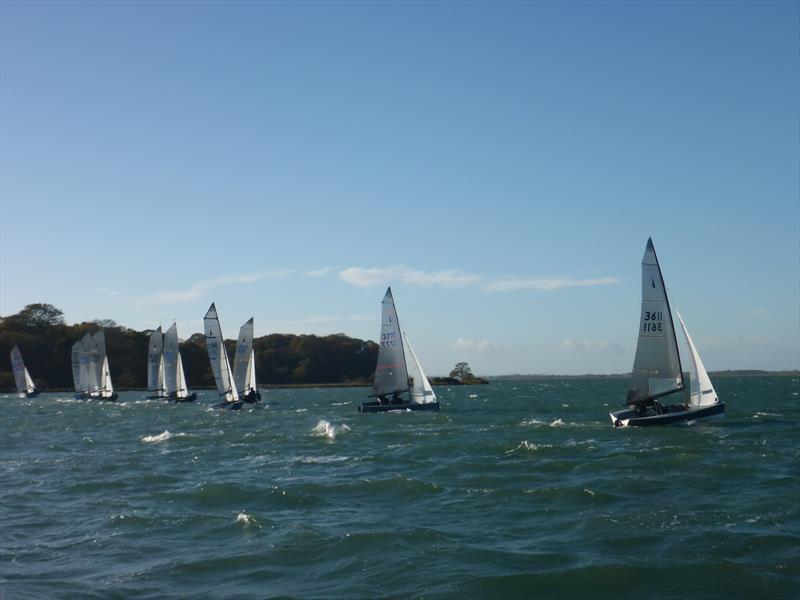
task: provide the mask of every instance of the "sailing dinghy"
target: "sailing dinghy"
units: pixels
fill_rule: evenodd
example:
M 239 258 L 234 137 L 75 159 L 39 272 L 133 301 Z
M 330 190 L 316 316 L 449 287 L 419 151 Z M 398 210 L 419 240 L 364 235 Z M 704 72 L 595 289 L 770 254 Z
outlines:
M 113 401 L 117 400 L 118 396 L 113 387 L 106 350 L 104 331 L 101 330 L 90 338 L 89 351 L 89 358 L 88 379 L 89 383 L 88 394 L 89 398 L 105 401 Z
M 18 393 L 28 398 L 38 396 L 39 392 L 36 388 L 34 383 L 26 367 L 25 367 L 19 347 L 15 345 L 10 352 L 11 364 L 17 390 Z
M 382 300 L 382 315 L 381 332 L 377 363 L 373 383 L 374 396 L 377 400 L 365 402 L 359 406 L 359 412 L 383 412 L 399 410 L 426 411 L 439 411 L 439 403 L 415 355 L 409 344 L 412 381 L 410 385 L 409 378 L 408 362 L 405 354 L 404 343 L 390 286 Z M 408 394 L 408 398 L 403 398 L 402 394 Z
M 207 350 L 219 396 L 223 400 L 214 407 L 224 409 L 237 410 L 241 408 L 242 402 L 239 397 L 233 377 L 224 343 L 216 309 L 213 302 L 204 317 Z
M 652 241 L 648 239 L 642 263 L 642 299 L 638 343 L 627 398 L 628 408 L 609 414 L 614 427 L 664 425 L 691 421 L 714 416 L 724 416 L 725 406 L 718 398 L 696 349 L 682 320 L 678 314 L 690 351 L 692 370 L 688 375 L 683 372 L 678 344 L 668 298 L 661 270 Z M 679 392 L 683 392 L 683 404 L 664 404 L 661 399 Z
M 253 337 L 254 325 L 252 316 L 240 329 L 234 358 L 233 377 L 236 388 L 239 392 L 240 399 L 246 403 L 257 403 L 262 399 L 257 387 L 255 372 L 255 359 L 253 345 Z
M 151 335 L 149 340 L 148 355 L 148 390 L 151 394 L 145 397 L 148 399 L 161 399 L 165 397 L 165 374 L 164 351 L 164 342 L 161 327 L 160 325 Z
M 87 333 L 72 346 L 71 355 L 73 376 L 75 392 L 75 399 L 84 400 L 89 398 L 89 347 L 91 344 L 91 336 Z
M 176 324 L 174 322 L 164 335 L 164 348 L 163 353 L 165 398 L 178 403 L 192 402 L 196 400 L 197 396 L 196 392 L 189 393 L 187 386 L 179 347 L 179 343 Z

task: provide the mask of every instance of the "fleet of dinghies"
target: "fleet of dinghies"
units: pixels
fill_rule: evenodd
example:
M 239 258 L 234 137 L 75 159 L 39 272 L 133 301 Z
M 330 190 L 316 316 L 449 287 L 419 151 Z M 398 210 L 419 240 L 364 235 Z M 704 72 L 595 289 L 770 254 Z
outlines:
M 680 314 L 676 312 L 688 349 L 690 371 L 684 372 L 667 290 L 652 240 L 648 239 L 642 262 L 642 293 L 638 340 L 625 408 L 608 414 L 614 427 L 666 425 L 725 415 L 725 405 L 718 397 L 694 343 Z M 438 411 L 440 407 L 435 393 L 405 332 L 401 329 L 392 292 L 389 286 L 381 302 L 381 327 L 372 398 L 359 406 L 359 412 L 367 413 L 397 411 Z M 216 408 L 239 410 L 244 403 L 258 403 L 261 399 L 256 379 L 254 341 L 254 321 L 252 317 L 240 327 L 232 369 L 226 350 L 216 307 L 212 302 L 204 318 L 206 347 L 219 398 Z M 160 326 L 150 335 L 148 347 L 148 398 L 182 402 L 194 401 L 197 395 L 188 391 L 179 346 L 177 327 L 175 323 L 163 334 Z M 92 335 L 88 333 L 71 347 L 71 360 L 76 399 L 116 400 L 106 353 L 104 331 Z M 18 393 L 30 397 L 39 394 L 16 345 L 11 351 L 11 362 Z M 681 403 L 665 403 L 669 397 L 682 399 Z

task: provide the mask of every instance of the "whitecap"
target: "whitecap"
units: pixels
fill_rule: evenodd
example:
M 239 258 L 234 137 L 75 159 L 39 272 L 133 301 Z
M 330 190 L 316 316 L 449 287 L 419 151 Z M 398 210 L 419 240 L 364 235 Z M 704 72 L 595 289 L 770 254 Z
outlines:
M 144 436 L 140 438 L 142 442 L 147 443 L 154 443 L 163 442 L 169 440 L 173 438 L 184 437 L 189 437 L 189 434 L 185 433 L 181 433 L 173 434 L 166 430 L 159 435 Z
M 780 414 L 767 412 L 756 412 L 753 417 L 753 418 L 766 417 L 777 417 L 781 416 Z
M 312 434 L 320 437 L 324 437 L 333 442 L 337 437 L 350 431 L 350 427 L 348 425 L 344 424 L 336 426 L 325 420 L 320 420 L 312 430 Z
M 471 394 L 467 397 L 472 398 L 476 398 L 479 396 L 476 394 Z
M 527 419 L 523 420 L 520 424 L 522 426 L 536 426 L 545 425 L 546 423 L 537 419 L 533 418 L 529 419 Z
M 565 426 L 565 424 L 562 419 L 559 418 L 550 423 L 551 428 L 552 427 L 556 427 Z
M 351 401 L 348 401 L 344 402 L 335 402 L 331 404 L 334 406 L 343 406 L 348 405 L 352 403 Z
M 518 451 L 535 451 L 542 448 L 553 448 L 552 444 L 539 444 L 528 442 L 527 440 L 523 440 L 514 448 L 510 450 L 505 452 L 505 454 L 510 454 L 514 453 Z
M 243 511 L 238 514 L 236 519 L 236 523 L 240 524 L 246 527 L 255 527 L 260 528 L 261 526 L 253 516 L 249 515 Z

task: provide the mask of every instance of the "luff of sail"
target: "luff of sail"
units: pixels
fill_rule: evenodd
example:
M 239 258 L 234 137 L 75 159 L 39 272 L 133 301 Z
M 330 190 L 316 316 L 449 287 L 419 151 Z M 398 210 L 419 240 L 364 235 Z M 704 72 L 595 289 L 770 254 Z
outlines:
M 690 351 L 691 359 L 695 376 L 692 380 L 691 388 L 689 396 L 689 404 L 692 406 L 708 406 L 718 402 L 718 397 L 702 361 L 685 324 L 679 312 L 675 310 Z
M 24 364 L 19 348 L 16 344 L 10 352 L 11 364 L 17 390 L 18 393 L 30 393 L 35 391 L 35 386 Z
M 252 389 L 256 389 L 256 383 L 255 379 L 253 342 L 254 322 L 252 316 L 240 329 L 234 359 L 233 375 L 236 388 L 241 395 L 245 395 Z
M 165 386 L 164 381 L 165 370 L 164 367 L 164 342 L 160 325 L 151 335 L 149 340 L 148 355 L 148 390 L 163 395 Z
M 683 376 L 672 317 L 663 278 L 652 241 L 648 239 L 642 262 L 642 298 L 638 342 L 627 398 L 629 404 L 643 403 L 683 389 Z
M 219 395 L 227 402 L 235 402 L 240 399 L 234 382 L 223 339 L 216 309 L 213 302 L 204 317 L 205 331 L 207 350 Z
M 412 392 L 411 396 L 413 402 L 421 403 L 432 402 L 436 400 L 436 396 L 409 341 L 407 335 L 404 335 L 405 346 L 410 356 L 411 361 L 407 361 L 410 376 L 412 380 Z
M 373 384 L 374 395 L 379 396 L 404 392 L 409 390 L 407 365 L 403 346 L 403 342 L 395 305 L 390 287 L 388 287 L 382 302 L 382 310 L 381 331 L 376 369 Z

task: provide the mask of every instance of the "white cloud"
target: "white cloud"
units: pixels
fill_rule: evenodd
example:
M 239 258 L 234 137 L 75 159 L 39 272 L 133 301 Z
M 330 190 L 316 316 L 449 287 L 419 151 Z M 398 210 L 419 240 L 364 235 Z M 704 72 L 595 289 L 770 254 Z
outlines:
M 185 290 L 155 293 L 146 299 L 146 303 L 175 303 L 189 301 L 200 297 L 206 294 L 213 288 L 234 284 L 245 284 L 257 282 L 266 279 L 281 277 L 292 274 L 295 271 L 289 270 L 275 270 L 246 274 L 221 276 L 216 278 L 195 283 L 189 288 Z
M 444 270 L 427 272 L 416 270 L 401 265 L 385 268 L 372 268 L 350 267 L 339 272 L 339 277 L 344 281 L 357 287 L 365 288 L 386 285 L 396 282 L 400 282 L 411 285 L 426 286 L 459 287 L 473 283 L 479 280 L 479 276 L 458 270 Z
M 618 284 L 622 281 L 616 277 L 610 277 L 579 279 L 567 277 L 557 278 L 521 279 L 512 278 L 494 281 L 490 283 L 486 286 L 486 291 L 491 292 L 500 292 L 526 290 L 552 291 L 572 287 L 597 286 Z
M 92 290 L 91 289 L 91 293 L 99 294 L 108 297 L 116 297 L 119 293 L 118 291 L 107 288 L 97 288 Z
M 303 274 L 308 277 L 321 277 L 327 274 L 333 270 L 333 269 L 329 267 L 328 268 L 324 268 L 313 270 L 307 271 Z
M 588 341 L 590 340 L 578 341 L 568 338 L 559 343 L 559 347 L 564 350 L 571 351 L 604 351 L 615 354 L 622 354 L 625 350 L 619 343 L 604 340 Z
M 459 338 L 449 346 L 450 348 L 456 350 L 473 350 L 484 351 L 501 349 L 497 343 L 486 340 L 475 341 L 463 338 Z

